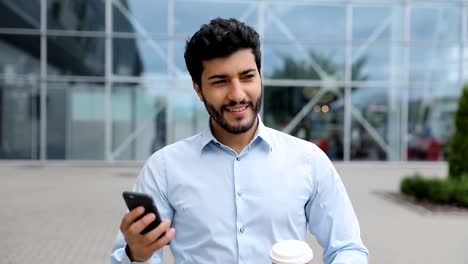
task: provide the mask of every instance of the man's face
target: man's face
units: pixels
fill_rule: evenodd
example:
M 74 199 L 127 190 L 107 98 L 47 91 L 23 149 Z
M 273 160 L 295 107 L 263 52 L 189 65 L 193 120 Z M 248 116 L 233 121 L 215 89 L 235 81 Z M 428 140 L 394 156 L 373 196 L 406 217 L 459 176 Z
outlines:
M 214 121 L 213 128 L 217 129 L 221 128 L 226 131 L 232 134 L 238 134 L 247 132 L 252 128 L 257 119 L 257 115 L 260 110 L 262 98 L 261 89 L 261 79 L 255 62 L 255 58 L 251 49 L 242 49 L 227 57 L 211 59 L 203 62 L 204 69 L 201 78 L 202 88 L 195 84 L 193 85 L 198 95 L 205 105 L 209 114 Z

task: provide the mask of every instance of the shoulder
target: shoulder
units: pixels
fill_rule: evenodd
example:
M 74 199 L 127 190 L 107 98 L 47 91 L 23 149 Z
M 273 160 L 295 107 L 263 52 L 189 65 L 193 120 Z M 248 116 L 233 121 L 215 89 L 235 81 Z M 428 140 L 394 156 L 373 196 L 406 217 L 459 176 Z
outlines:
M 274 148 L 280 149 L 282 152 L 289 153 L 294 153 L 308 157 L 311 161 L 324 161 L 329 159 L 325 152 L 320 149 L 315 143 L 301 139 L 296 137 L 277 130 L 272 128 L 266 127 L 266 130 L 270 137 L 272 146 Z
M 167 145 L 154 153 L 148 158 L 147 162 L 151 163 L 154 162 L 160 162 L 166 159 L 174 159 L 186 157 L 199 152 L 201 148 L 201 142 L 202 132 L 192 136 L 178 141 L 174 143 Z

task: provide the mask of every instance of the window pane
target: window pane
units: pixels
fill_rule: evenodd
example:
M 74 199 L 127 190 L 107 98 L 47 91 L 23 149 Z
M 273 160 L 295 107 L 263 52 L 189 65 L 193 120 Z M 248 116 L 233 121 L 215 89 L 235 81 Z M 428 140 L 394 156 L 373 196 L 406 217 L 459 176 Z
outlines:
M 178 83 L 179 86 L 185 86 L 180 88 L 181 92 L 169 98 L 170 110 L 172 114 L 172 118 L 171 129 L 172 133 L 170 141 L 171 143 L 193 135 L 208 127 L 208 115 L 205 106 L 199 99 L 193 89 L 186 89 L 192 86 L 191 81 Z
M 40 27 L 40 0 L 4 0 L 0 2 L 0 28 L 16 28 L 39 29 Z
M 416 6 L 411 9 L 411 41 L 417 41 L 421 40 L 430 41 L 443 41 L 447 42 L 452 41 L 460 41 L 460 21 L 461 13 L 458 5 L 450 6 L 432 6 L 427 5 L 423 6 Z
M 387 81 L 390 77 L 397 82 L 401 82 L 403 75 L 403 47 L 399 46 L 395 46 L 375 44 L 363 44 L 359 45 L 354 45 L 352 52 L 352 80 L 361 81 L 367 80 L 374 81 Z
M 124 83 L 114 85 L 112 89 L 112 154 L 114 159 L 119 160 L 145 160 L 155 151 L 166 145 L 166 125 L 167 107 L 166 96 L 162 91 L 166 90 L 164 86 L 160 91 L 160 85 L 155 85 L 151 89 L 147 89 L 143 86 L 138 84 Z
M 47 0 L 47 25 L 48 29 L 67 30 L 99 31 L 105 31 L 105 1 L 99 0 L 100 1 L 92 0 L 70 0 L 66 1 L 60 0 Z
M 184 77 L 189 80 L 191 80 L 191 78 L 186 67 L 184 55 L 185 49 L 185 41 L 173 41 L 174 45 L 174 58 L 175 62 L 174 63 L 174 72 L 175 76 L 180 77 Z
M 39 80 L 12 78 L 0 80 L 0 159 L 39 159 L 39 124 L 40 120 L 39 105 L 40 100 L 39 93 Z
M 186 89 L 191 87 L 191 81 L 167 83 L 163 82 L 139 84 L 124 83 L 114 84 L 112 94 L 112 154 L 114 159 L 121 160 L 146 160 L 152 153 L 168 144 L 184 138 L 189 137 L 207 127 L 208 120 L 205 108 L 192 89 Z M 168 95 L 167 90 L 170 84 L 174 93 Z
M 337 87 L 331 90 L 325 91 L 320 87 L 284 87 L 264 86 L 264 123 L 268 126 L 281 130 L 308 141 L 316 143 L 333 160 L 343 160 L 343 88 Z M 292 122 L 295 117 L 298 121 L 296 124 Z
M 321 40 L 325 39 L 338 40 L 345 40 L 345 30 L 346 12 L 345 5 L 335 6 L 315 5 L 291 3 L 281 2 L 283 3 L 269 2 L 265 14 L 265 38 L 284 39 L 291 41 L 305 39 L 316 39 Z
M 167 77 L 167 41 L 155 40 L 154 39 L 114 38 L 113 43 L 113 56 L 114 74 L 120 75 L 133 76 L 157 77 L 162 75 Z
M 400 88 L 394 87 L 386 88 L 353 88 L 351 97 L 352 103 L 351 118 L 352 116 L 351 131 L 351 160 L 400 160 L 401 131 L 401 101 Z
M 411 55 L 410 68 L 410 82 L 428 85 L 428 84 L 435 83 L 459 82 L 459 73 L 460 53 L 458 45 L 442 46 L 435 46 L 412 46 L 410 51 Z
M 353 20 L 352 24 L 353 28 L 353 40 L 367 40 L 372 42 L 376 40 L 385 41 L 391 40 L 395 41 L 403 39 L 403 9 L 399 6 L 392 7 L 390 6 L 360 6 L 358 5 L 353 7 Z
M 105 159 L 105 128 L 104 85 L 93 83 L 48 83 L 47 118 L 47 159 L 97 160 L 101 160 Z
M 176 34 L 191 35 L 199 29 L 201 25 L 209 23 L 210 20 L 217 17 L 226 18 L 237 18 L 251 26 L 256 28 L 257 18 L 257 3 L 251 3 L 222 2 L 204 1 L 192 1 L 188 2 L 180 1 L 176 1 L 175 4 L 175 26 L 174 24 Z M 194 10 L 203 10 L 203 12 L 194 12 Z
M 458 107 L 458 99 L 461 93 L 461 88 L 457 85 L 445 85 L 438 88 L 431 87 L 423 89 L 419 88 L 414 89 L 410 89 L 408 129 L 408 160 L 446 160 L 447 143 L 454 132 L 454 115 Z
M 15 35 L 0 35 L 0 76 L 3 76 L 7 78 L 13 78 L 18 75 L 33 75 L 36 79 L 40 72 L 40 38 L 37 36 Z
M 103 76 L 105 71 L 104 67 L 105 53 L 105 42 L 104 38 L 84 37 L 60 37 L 50 36 L 47 40 L 47 67 L 48 74 L 55 75 L 67 75 L 90 76 Z
M 462 80 L 464 83 L 468 83 L 468 44 L 464 49 L 464 54 L 463 67 L 464 71 L 463 73 Z
M 117 32 L 135 32 L 144 35 L 148 33 L 156 33 L 167 34 L 167 16 L 168 12 L 167 7 L 167 1 L 143 0 L 112 0 L 113 9 L 113 30 Z
M 263 69 L 264 75 L 269 78 L 280 79 L 303 79 L 318 80 L 328 78 L 332 78 L 338 80 L 344 80 L 344 46 L 336 45 L 309 45 L 301 43 L 275 44 L 265 43 L 263 50 L 263 59 L 264 57 Z

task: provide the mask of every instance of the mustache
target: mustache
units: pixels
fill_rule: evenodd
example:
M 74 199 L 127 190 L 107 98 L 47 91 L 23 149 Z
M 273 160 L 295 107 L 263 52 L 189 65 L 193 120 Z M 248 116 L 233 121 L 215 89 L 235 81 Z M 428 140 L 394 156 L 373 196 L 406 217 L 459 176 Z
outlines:
M 238 105 L 236 104 L 243 105 L 252 105 L 252 102 L 244 99 L 239 102 L 234 101 L 230 101 L 228 104 L 224 104 L 222 107 L 222 109 L 224 109 L 228 107 L 232 107 Z

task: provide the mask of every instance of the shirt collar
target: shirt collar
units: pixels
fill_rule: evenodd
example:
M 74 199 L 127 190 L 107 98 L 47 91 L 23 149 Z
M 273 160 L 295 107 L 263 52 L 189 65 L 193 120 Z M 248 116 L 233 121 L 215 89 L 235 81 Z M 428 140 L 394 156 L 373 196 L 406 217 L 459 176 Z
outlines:
M 268 130 L 268 129 L 263 123 L 259 115 L 258 116 L 259 123 L 258 125 L 256 133 L 254 137 L 251 142 L 251 143 L 257 140 L 257 139 L 261 139 L 265 144 L 269 151 L 271 152 L 273 144 L 272 146 L 271 136 Z M 221 144 L 213 135 L 210 126 L 202 132 L 200 136 L 200 151 L 203 151 L 207 145 L 212 142 L 216 144 Z

